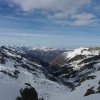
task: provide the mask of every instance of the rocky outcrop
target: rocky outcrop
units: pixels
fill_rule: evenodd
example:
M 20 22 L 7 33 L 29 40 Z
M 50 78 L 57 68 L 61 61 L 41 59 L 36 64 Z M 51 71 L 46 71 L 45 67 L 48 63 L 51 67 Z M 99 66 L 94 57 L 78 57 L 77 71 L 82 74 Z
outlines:
M 35 89 L 36 88 L 34 88 L 29 84 L 28 86 L 28 83 L 26 88 L 25 86 L 25 88 L 20 90 L 21 97 L 17 97 L 16 100 L 38 100 L 38 94 Z

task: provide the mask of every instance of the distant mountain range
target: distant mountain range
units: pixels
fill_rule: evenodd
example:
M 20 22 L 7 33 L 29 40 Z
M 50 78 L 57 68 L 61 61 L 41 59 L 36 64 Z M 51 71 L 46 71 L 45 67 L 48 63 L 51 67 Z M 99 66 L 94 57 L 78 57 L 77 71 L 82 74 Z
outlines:
M 69 50 L 64 49 L 46 48 L 19 47 L 1 46 L 0 49 L 0 100 L 99 100 L 100 96 L 100 48 L 81 48 Z

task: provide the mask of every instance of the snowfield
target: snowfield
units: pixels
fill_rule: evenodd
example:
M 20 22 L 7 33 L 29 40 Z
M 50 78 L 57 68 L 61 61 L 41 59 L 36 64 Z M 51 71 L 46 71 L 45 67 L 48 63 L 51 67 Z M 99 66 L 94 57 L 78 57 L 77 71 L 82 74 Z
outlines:
M 4 48 L 0 48 L 1 49 L 0 56 L 0 79 L 0 100 L 16 100 L 17 97 L 20 96 L 20 89 L 22 89 L 26 87 L 25 83 L 27 83 L 31 84 L 31 86 L 35 88 L 38 94 L 39 99 L 40 98 L 42 98 L 45 100 L 99 100 L 100 96 L 99 92 L 98 94 L 97 91 L 97 89 L 100 85 L 99 83 L 100 79 L 100 69 L 99 71 L 100 66 L 100 62 L 99 59 L 97 63 L 93 65 L 93 68 L 89 69 L 86 68 L 85 63 L 80 65 L 78 65 L 79 62 L 83 60 L 82 58 L 81 60 L 79 59 L 74 61 L 70 63 L 70 65 L 76 67 L 80 67 L 80 69 L 76 68 L 77 69 L 73 68 L 73 70 L 78 71 L 75 75 L 77 76 L 70 77 L 65 79 L 66 78 L 62 76 L 66 76 L 69 73 L 63 73 L 59 76 L 58 77 L 54 76 L 60 81 L 54 81 L 49 79 L 48 76 L 46 76 L 47 71 L 45 71 L 43 66 L 36 62 L 35 60 L 33 61 L 28 58 L 23 56 L 20 54 L 15 50 L 10 48 L 10 50 L 8 50 Z M 87 59 L 88 58 L 96 56 L 99 56 L 99 51 L 89 51 L 88 48 L 81 48 L 77 49 L 73 50 L 75 51 L 71 51 L 63 53 L 63 55 L 67 60 L 67 58 L 71 59 L 75 57 L 77 55 L 85 55 Z M 70 82 L 75 85 L 75 89 L 73 91 L 69 86 L 64 84 L 61 82 L 61 78 L 65 81 Z M 87 96 L 84 96 L 87 90 L 92 87 L 94 88 L 92 89 L 96 92 Z M 81 84 L 80 81 L 75 81 L 79 79 L 85 79 L 86 80 L 81 81 Z M 90 78 L 92 79 L 86 79 L 86 78 L 88 76 L 91 76 Z M 20 62 L 16 60 L 20 59 Z M 81 69 L 82 65 L 84 69 Z M 92 76 L 94 76 L 96 77 L 92 78 L 91 78 Z M 69 68 L 71 68 L 70 66 Z M 84 75 L 88 75 L 86 76 Z M 66 64 L 65 65 L 66 67 Z
M 99 51 L 98 50 L 96 51 L 89 51 L 89 48 L 79 48 L 72 51 L 66 52 L 62 55 L 64 55 L 66 59 L 69 58 L 71 59 L 72 58 L 76 56 L 77 55 L 81 55 L 90 56 L 99 55 Z
M 23 83 L 29 83 L 37 90 L 39 97 L 43 97 L 46 100 L 53 100 L 54 98 L 62 93 L 65 94 L 67 93 L 67 90 L 70 90 L 68 88 L 55 82 L 51 81 L 47 79 L 46 78 L 41 72 L 37 72 L 37 75 L 34 74 L 34 75 L 25 70 L 21 68 L 17 69 L 18 70 L 20 71 L 20 74 L 17 80 L 5 75 L 6 74 L 0 73 L 0 100 L 15 100 L 17 96 L 21 96 L 20 95 L 19 91 L 22 87 L 23 89 L 25 84 Z M 11 72 L 15 70 L 15 69 L 9 68 L 8 66 L 4 66 L 0 65 L 0 70 L 4 70 L 8 71 L 7 70 Z M 12 64 L 11 65 L 12 67 Z
M 0 100 L 16 100 L 16 97 L 20 96 L 20 89 L 25 87 L 25 84 L 23 83 L 29 83 L 35 88 L 38 93 L 38 95 L 41 99 L 43 96 L 44 100 L 54 100 L 56 96 L 60 95 L 62 92 L 62 94 L 66 94 L 69 90 L 68 88 L 64 86 L 59 84 L 59 83 L 48 80 L 45 76 L 42 71 L 38 69 L 39 66 L 41 69 L 41 65 L 39 65 L 35 63 L 34 64 L 37 68 L 37 70 L 34 72 L 28 72 L 30 71 L 24 68 L 20 67 L 19 68 L 20 64 L 11 59 L 6 59 L 6 63 L 4 64 L 0 64 L 0 71 L 3 71 L 1 70 L 14 74 L 12 73 L 16 70 L 20 72 L 19 76 L 18 74 L 18 79 L 16 79 L 4 73 L 0 72 Z M 22 63 L 26 64 L 26 60 L 22 60 Z M 7 52 L 6 51 L 7 55 L 12 56 L 12 54 L 11 54 Z M 13 55 L 13 57 L 18 57 L 20 56 Z M 18 65 L 18 67 L 14 67 L 14 65 Z M 30 66 L 33 67 L 35 66 Z

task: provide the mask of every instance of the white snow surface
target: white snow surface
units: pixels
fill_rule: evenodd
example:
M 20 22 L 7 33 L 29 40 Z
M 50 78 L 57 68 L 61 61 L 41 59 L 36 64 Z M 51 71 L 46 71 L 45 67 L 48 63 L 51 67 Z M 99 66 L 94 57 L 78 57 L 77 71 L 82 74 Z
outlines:
M 67 52 L 63 53 L 63 55 L 65 58 L 65 59 L 69 58 L 70 59 L 76 56 L 77 55 L 83 55 L 88 56 L 99 55 L 99 51 L 92 51 L 94 50 L 90 51 L 88 49 L 90 48 L 80 48 Z
M 24 87 L 25 87 L 25 84 L 23 83 L 30 83 L 36 90 L 39 96 L 39 98 L 42 98 L 43 96 L 44 100 L 55 100 L 55 96 L 56 97 L 61 94 L 65 94 L 65 96 L 67 92 L 70 91 L 68 88 L 62 85 L 61 85 L 58 83 L 48 80 L 41 71 L 37 70 L 38 71 L 33 73 L 33 74 L 31 73 L 27 70 L 23 68 L 18 67 L 17 69 L 20 73 L 18 79 L 13 78 L 1 72 L 0 73 L 0 100 L 16 100 L 16 97 L 20 96 L 19 90 Z M 12 67 L 14 66 L 14 62 L 13 61 L 9 61 L 4 65 L 0 64 L 0 71 L 3 70 L 11 73 L 17 68 Z M 40 67 L 42 66 L 37 66 Z
M 94 75 L 97 77 L 93 80 L 88 80 L 84 82 L 78 87 L 76 87 L 76 88 L 73 92 L 69 92 L 65 95 L 66 94 L 57 95 L 59 96 L 55 97 L 55 100 L 99 100 L 100 98 L 100 94 L 99 93 L 90 95 L 88 96 L 84 96 L 87 90 L 88 89 L 92 87 L 96 87 L 94 88 L 95 92 L 97 87 L 98 87 L 98 83 L 100 80 L 100 72 L 98 72 L 100 71 L 96 72 L 90 75 Z
M 8 60 L 8 58 L 5 64 L 0 64 L 0 71 L 2 70 L 7 71 L 11 73 L 13 73 L 13 71 L 17 70 L 21 73 L 18 75 L 18 79 L 13 78 L 1 72 L 0 73 L 0 100 L 16 100 L 16 97 L 20 96 L 20 92 L 19 91 L 20 89 L 25 87 L 25 84 L 23 83 L 30 83 L 36 90 L 38 94 L 39 98 L 44 98 L 44 100 L 99 100 L 100 98 L 100 94 L 95 94 L 85 97 L 84 94 L 85 94 L 87 89 L 93 86 L 98 87 L 98 83 L 100 80 L 100 72 L 98 71 L 94 73 L 91 74 L 96 76 L 97 77 L 93 80 L 88 80 L 84 82 L 79 86 L 78 86 L 72 93 L 68 87 L 63 85 L 56 82 L 51 81 L 45 77 L 45 76 L 41 70 L 37 69 L 35 70 L 37 71 L 32 73 L 28 71 L 28 70 L 21 67 L 19 67 L 21 65 L 13 60 Z M 87 51 L 87 48 L 78 48 L 80 49 L 76 49 L 73 51 L 67 52 L 67 58 L 73 58 L 74 56 L 82 54 L 83 55 L 89 55 L 87 56 L 94 55 L 98 55 L 99 52 L 93 52 Z M 16 57 L 16 56 L 11 54 L 7 52 L 8 55 Z M 42 66 L 41 65 L 35 64 L 38 68 Z M 15 64 L 19 65 L 17 68 L 13 66 Z M 26 62 L 26 60 L 23 60 L 24 65 Z M 98 66 L 99 66 L 99 64 L 95 65 Z
M 42 46 L 44 47 L 38 46 L 34 46 L 36 47 L 30 47 L 29 50 L 36 50 L 49 51 L 53 51 L 59 49 L 57 48 L 53 48 Z

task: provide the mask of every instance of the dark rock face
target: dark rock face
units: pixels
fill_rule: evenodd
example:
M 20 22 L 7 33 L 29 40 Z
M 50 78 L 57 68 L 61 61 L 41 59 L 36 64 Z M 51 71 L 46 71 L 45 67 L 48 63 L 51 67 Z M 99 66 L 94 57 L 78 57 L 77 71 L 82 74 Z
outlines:
M 0 62 L 1 64 L 5 64 L 5 60 L 3 56 L 1 54 L 0 57 Z
M 100 84 L 96 90 L 92 90 L 95 88 L 93 87 L 92 87 L 88 89 L 87 90 L 84 96 L 88 96 L 92 94 L 100 93 Z
M 90 76 L 83 76 L 80 80 L 79 82 L 81 83 L 87 80 L 90 80 L 95 79 L 96 76 L 92 75 Z
M 95 93 L 96 92 L 92 89 L 95 87 L 92 87 L 88 89 L 84 96 L 87 96 Z
M 100 93 L 100 85 L 97 89 L 97 93 Z
M 20 72 L 16 70 L 12 72 L 11 73 L 8 69 L 8 71 L 2 70 L 0 70 L 0 73 L 4 73 L 4 74 L 16 79 L 18 79 L 18 75 Z
M 21 89 L 20 91 L 21 97 L 17 97 L 16 100 L 38 100 L 38 95 L 35 89 L 36 88 L 30 87 L 31 88 L 26 87 L 25 89 Z
M 68 63 L 75 61 L 82 59 L 83 59 L 87 56 L 81 55 L 76 55 L 75 57 L 69 60 L 68 59 Z
M 93 62 L 99 60 L 100 60 L 100 55 L 97 55 L 90 58 L 87 58 L 83 60 L 79 63 L 79 65 L 84 63 Z

